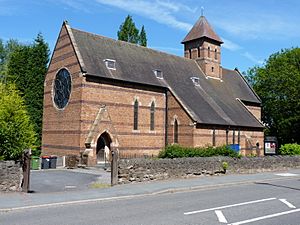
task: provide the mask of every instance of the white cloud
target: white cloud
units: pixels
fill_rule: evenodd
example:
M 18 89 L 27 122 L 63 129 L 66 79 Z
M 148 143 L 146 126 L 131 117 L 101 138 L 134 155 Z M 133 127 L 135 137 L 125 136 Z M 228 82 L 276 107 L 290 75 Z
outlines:
M 178 11 L 179 9 L 184 10 L 190 10 L 190 8 L 185 7 L 181 4 L 169 1 L 161 1 L 155 0 L 157 1 L 141 0 L 96 0 L 96 2 L 106 5 L 110 5 L 127 11 L 133 13 L 149 18 L 159 23 L 163 24 L 186 31 L 190 30 L 192 26 L 191 24 L 178 20 L 172 13 Z
M 258 64 L 262 65 L 263 64 L 263 60 L 260 60 L 258 59 L 250 53 L 248 52 L 246 52 L 241 55 L 245 57 L 246 57 L 246 58 L 255 63 Z
M 86 6 L 85 8 L 86 4 L 85 6 L 84 2 L 73 0 L 61 0 L 61 2 L 67 6 L 76 10 L 85 12 L 86 13 L 91 13 L 91 12 Z
M 242 49 L 242 47 L 235 43 L 229 40 L 222 37 L 221 39 L 222 39 L 224 43 L 223 43 L 222 47 L 229 50 L 234 51 L 236 51 Z
M 86 7 L 86 4 L 98 4 L 115 7 L 125 11 L 145 17 L 153 20 L 159 23 L 167 25 L 174 28 L 186 31 L 190 31 L 192 24 L 180 20 L 174 15 L 183 12 L 191 13 L 195 13 L 198 9 L 197 7 L 193 8 L 190 7 L 181 3 L 176 2 L 167 0 L 95 0 L 91 1 L 77 0 L 60 0 L 60 3 L 72 8 L 83 11 L 88 12 L 94 10 Z
M 272 39 L 277 39 L 293 37 L 300 37 L 300 33 L 297 23 L 289 21 L 288 19 L 281 17 L 277 15 L 271 15 L 261 13 L 253 16 L 253 14 L 249 15 L 246 14 L 229 17 L 215 20 L 214 24 L 221 29 L 234 36 L 245 39 L 263 39 L 267 40 Z
M 198 7 L 194 8 L 192 8 L 186 5 L 176 2 L 176 3 L 174 2 L 162 0 L 156 0 L 156 3 L 166 8 L 168 8 L 174 11 L 175 12 L 177 12 L 181 10 L 187 11 L 193 13 L 195 13 L 197 11 Z

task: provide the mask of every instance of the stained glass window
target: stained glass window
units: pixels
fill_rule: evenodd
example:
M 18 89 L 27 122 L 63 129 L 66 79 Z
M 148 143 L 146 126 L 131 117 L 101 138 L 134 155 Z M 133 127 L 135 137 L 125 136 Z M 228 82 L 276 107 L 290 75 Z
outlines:
M 70 74 L 67 69 L 64 68 L 60 70 L 59 71 L 56 75 L 54 82 L 53 89 L 53 99 L 55 104 L 58 109 L 62 109 L 65 108 L 69 101 L 70 96 L 71 92 L 71 78 Z

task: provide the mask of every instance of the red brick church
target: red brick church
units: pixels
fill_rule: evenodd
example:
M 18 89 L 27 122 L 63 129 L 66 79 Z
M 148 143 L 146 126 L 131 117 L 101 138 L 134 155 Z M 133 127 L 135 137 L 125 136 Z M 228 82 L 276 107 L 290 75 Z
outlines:
M 201 16 L 182 42 L 184 46 L 184 58 L 151 49 L 78 30 L 70 27 L 67 22 L 63 23 L 50 63 L 45 79 L 43 128 L 42 151 L 44 155 L 54 154 L 59 156 L 87 154 L 89 158 L 89 164 L 96 164 L 97 160 L 101 160 L 105 146 L 113 148 L 119 152 L 120 157 L 138 157 L 146 155 L 157 155 L 160 150 L 168 144 L 177 143 L 184 146 L 217 146 L 227 144 L 239 144 L 241 154 L 263 154 L 263 125 L 260 120 L 261 114 L 261 101 L 237 69 L 233 70 L 222 68 L 221 63 L 221 50 L 222 40 L 214 31 L 205 17 Z

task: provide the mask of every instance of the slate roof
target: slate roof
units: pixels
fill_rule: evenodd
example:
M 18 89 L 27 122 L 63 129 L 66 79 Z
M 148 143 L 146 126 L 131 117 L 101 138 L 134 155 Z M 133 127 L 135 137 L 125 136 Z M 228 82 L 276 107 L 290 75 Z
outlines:
M 260 105 L 260 101 L 237 71 L 223 69 L 223 82 L 215 79 L 207 79 L 203 73 L 195 60 L 185 58 L 173 55 L 128 43 L 85 32 L 73 28 L 68 30 L 70 30 L 72 34 L 80 61 L 88 76 L 93 76 L 114 79 L 124 81 L 158 86 L 170 90 L 185 109 L 193 120 L 198 123 L 231 126 L 262 128 L 262 124 L 249 112 L 237 98 Z M 111 59 L 116 60 L 116 70 L 110 70 L 105 67 L 104 59 Z M 155 69 L 162 70 L 164 79 L 157 79 L 153 72 Z M 200 82 L 200 86 L 195 86 L 190 77 L 199 77 Z
M 194 40 L 206 37 L 212 40 L 216 41 L 221 44 L 223 42 L 219 36 L 215 33 L 213 29 L 204 16 L 201 16 L 184 39 L 181 43 L 185 43 Z

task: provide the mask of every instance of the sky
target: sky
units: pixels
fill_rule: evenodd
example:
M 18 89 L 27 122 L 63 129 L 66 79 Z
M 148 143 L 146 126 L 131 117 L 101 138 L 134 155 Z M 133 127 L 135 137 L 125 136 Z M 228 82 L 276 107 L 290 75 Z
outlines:
M 183 57 L 183 46 L 181 42 L 193 25 L 201 15 L 202 8 L 204 8 L 203 13 L 216 32 L 224 42 L 222 46 L 222 66 L 229 69 L 237 68 L 242 72 L 254 66 L 262 66 L 271 54 L 286 48 L 299 47 L 300 43 L 300 0 L 294 0 L 58 0 L 57 0 L 0 0 L 0 38 L 4 41 L 15 39 L 27 44 L 32 42 L 40 31 L 47 42 L 52 53 L 62 24 L 64 20 L 68 21 L 71 27 L 93 33 L 117 39 L 117 31 L 127 15 L 131 15 L 136 25 L 140 29 L 144 24 L 147 35 L 148 47 Z

